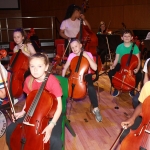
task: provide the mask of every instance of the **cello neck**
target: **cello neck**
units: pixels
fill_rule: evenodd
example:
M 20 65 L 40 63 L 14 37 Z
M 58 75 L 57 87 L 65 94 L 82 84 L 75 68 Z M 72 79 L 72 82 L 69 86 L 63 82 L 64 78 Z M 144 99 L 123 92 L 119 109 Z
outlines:
M 32 103 L 28 111 L 24 120 L 25 120 L 29 117 L 28 116 L 32 117 L 37 106 L 40 98 L 44 89 L 47 82 L 48 78 L 51 73 L 53 66 L 50 65 L 47 71 L 47 73 L 42 84 L 39 89 L 33 101 L 32 102 Z
M 129 66 L 130 64 L 133 51 L 135 43 L 132 44 L 132 50 L 131 48 L 130 54 L 127 61 L 126 66 Z

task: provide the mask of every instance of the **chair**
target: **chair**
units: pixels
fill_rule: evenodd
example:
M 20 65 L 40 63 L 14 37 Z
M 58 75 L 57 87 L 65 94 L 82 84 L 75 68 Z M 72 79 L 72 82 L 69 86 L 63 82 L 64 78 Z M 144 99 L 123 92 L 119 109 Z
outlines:
M 59 80 L 59 81 L 62 88 L 63 95 L 62 98 L 62 115 L 63 113 L 62 120 L 62 132 L 61 139 L 63 143 L 62 150 L 65 150 L 65 127 L 67 127 L 67 128 L 72 135 L 73 136 L 75 137 L 76 135 L 68 120 L 67 121 L 66 112 L 66 100 L 68 97 L 68 79 L 64 77 L 57 75 L 54 76 Z
M 63 56 L 63 61 L 66 61 L 67 59 L 67 57 L 64 57 L 65 47 L 65 40 L 63 39 L 56 39 L 54 43 L 55 43 L 56 50 L 56 54 L 60 57 L 62 58 Z

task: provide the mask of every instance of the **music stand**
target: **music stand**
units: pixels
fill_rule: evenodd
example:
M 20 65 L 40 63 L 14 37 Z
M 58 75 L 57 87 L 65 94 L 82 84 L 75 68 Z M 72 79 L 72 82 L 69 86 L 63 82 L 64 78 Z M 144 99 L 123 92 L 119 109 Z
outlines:
M 98 53 L 99 55 L 99 52 L 104 51 L 102 50 L 106 51 L 105 59 L 106 65 L 104 73 L 100 74 L 101 75 L 105 73 L 107 74 L 107 64 L 108 60 L 107 58 L 108 50 L 108 46 L 106 38 L 106 35 L 108 40 L 110 51 L 113 53 L 115 53 L 115 51 L 117 47 L 120 43 L 122 43 L 120 35 L 109 35 L 101 34 L 97 34 L 98 40 L 98 51 L 99 51 Z

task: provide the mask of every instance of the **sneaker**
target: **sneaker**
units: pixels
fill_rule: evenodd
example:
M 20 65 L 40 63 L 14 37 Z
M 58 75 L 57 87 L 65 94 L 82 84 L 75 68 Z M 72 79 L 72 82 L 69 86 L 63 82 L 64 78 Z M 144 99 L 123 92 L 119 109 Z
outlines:
M 134 97 L 135 96 L 134 91 L 130 91 L 129 94 L 130 97 Z
M 115 89 L 112 95 L 113 97 L 117 97 L 119 95 L 119 91 Z
M 95 118 L 97 122 L 101 122 L 102 120 L 102 115 L 101 117 L 99 109 L 95 110 L 93 108 L 93 111 L 92 111 L 95 116 Z

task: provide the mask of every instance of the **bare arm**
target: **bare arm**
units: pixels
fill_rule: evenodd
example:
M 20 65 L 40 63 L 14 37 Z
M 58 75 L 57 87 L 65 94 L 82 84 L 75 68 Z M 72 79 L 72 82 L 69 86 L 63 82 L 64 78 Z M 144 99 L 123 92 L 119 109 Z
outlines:
M 61 30 L 60 28 L 59 34 L 62 38 L 67 39 L 69 39 L 69 37 L 65 35 L 64 30 Z
M 52 131 L 55 125 L 56 125 L 59 118 L 61 114 L 62 110 L 62 102 L 61 97 L 57 97 L 58 105 L 57 103 L 57 108 L 53 118 L 47 127 L 43 130 L 42 134 L 46 133 L 45 134 L 45 135 L 43 139 L 44 143 L 47 143 L 51 136 Z
M 140 114 L 142 111 L 142 103 L 140 103 L 136 108 L 133 113 L 131 117 L 132 118 L 130 118 L 127 120 L 121 123 L 121 125 L 123 128 L 127 128 L 133 125 L 135 120 Z
M 148 80 L 149 82 L 148 74 L 145 72 L 143 84 L 145 84 Z
M 2 99 L 6 97 L 6 90 L 7 89 L 4 88 L 0 89 L 0 98 L 2 98 Z
M 36 52 L 33 46 L 31 45 L 33 44 L 28 43 L 27 46 L 30 53 L 30 55 L 32 55 L 36 53 Z
M 89 63 L 91 68 L 95 71 L 97 70 L 97 65 L 93 59 L 85 52 L 83 52 L 83 56 L 87 59 Z
M 68 68 L 70 64 L 70 63 L 71 62 L 67 61 L 63 68 L 62 73 L 63 78 L 64 77 Z
M 115 59 L 111 67 L 111 69 L 114 69 L 117 64 L 119 60 L 119 54 L 116 54 Z
M 84 15 L 82 13 L 80 16 L 83 20 L 90 30 L 91 30 L 91 27 L 88 21 L 86 20 Z
M 140 56 L 141 55 L 137 54 L 136 55 L 138 59 L 138 65 L 136 69 L 134 69 L 134 73 L 137 73 L 139 70 L 141 65 Z

